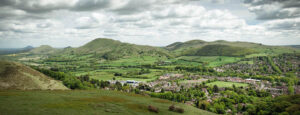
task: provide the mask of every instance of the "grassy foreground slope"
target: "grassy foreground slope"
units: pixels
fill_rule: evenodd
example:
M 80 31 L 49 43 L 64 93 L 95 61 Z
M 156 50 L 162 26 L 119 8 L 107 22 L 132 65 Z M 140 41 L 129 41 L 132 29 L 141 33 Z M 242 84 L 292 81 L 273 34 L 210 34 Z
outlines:
M 0 90 L 7 89 L 12 89 L 27 90 L 38 89 L 45 90 L 52 89 L 50 90 L 63 89 L 61 90 L 69 89 L 63 85 L 61 81 L 58 81 L 51 78 L 31 68 L 16 62 L 0 61 Z
M 0 107 L 1 115 L 18 115 L 22 114 L 33 115 L 51 115 L 55 114 L 72 115 L 80 115 L 84 114 L 89 115 L 108 115 L 112 114 L 133 115 L 141 115 L 139 114 L 148 115 L 154 114 L 167 115 L 172 115 L 181 114 L 169 111 L 168 112 L 168 107 L 174 103 L 178 107 L 184 108 L 184 115 L 215 115 L 212 113 L 179 103 L 171 102 L 171 101 L 154 98 L 128 93 L 119 92 L 115 91 L 99 90 L 74 90 L 72 91 L 0 91 Z M 159 113 L 148 112 L 148 106 L 150 105 L 159 108 Z M 6 106 L 9 102 L 10 106 Z

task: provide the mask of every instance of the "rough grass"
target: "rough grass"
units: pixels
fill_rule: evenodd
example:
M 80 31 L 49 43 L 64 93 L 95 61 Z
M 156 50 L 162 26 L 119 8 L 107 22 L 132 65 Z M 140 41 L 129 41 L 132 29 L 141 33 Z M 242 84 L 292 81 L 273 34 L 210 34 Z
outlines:
M 212 115 L 214 114 L 194 107 L 179 103 L 172 102 L 167 100 L 163 100 L 155 98 L 133 94 L 114 91 L 100 90 L 74 90 L 72 91 L 0 91 L 0 107 L 1 115 L 22 115 L 26 114 L 31 115 L 51 115 L 55 114 L 74 115 L 90 114 L 97 115 L 106 115 L 115 114 L 130 115 L 134 114 L 136 115 L 141 114 L 146 115 L 157 114 L 149 111 L 147 107 L 151 105 L 159 108 L 159 115 L 173 115 L 180 114 L 168 111 L 168 107 L 173 103 L 179 107 L 184 108 L 185 114 L 190 115 L 200 114 L 203 115 Z
M 31 68 L 26 66 L 19 63 L 6 61 L 0 61 L 0 89 L 18 89 L 25 90 L 30 89 L 28 90 L 37 89 L 45 90 L 52 89 L 59 89 L 64 90 L 68 89 L 63 85 L 61 81 L 58 81 L 51 78 Z
M 218 81 L 214 81 L 216 82 L 212 82 L 207 84 L 208 86 L 212 86 L 217 85 L 219 87 L 232 87 L 233 85 L 233 84 L 237 87 L 242 87 L 240 86 L 245 87 L 249 85 L 245 83 L 240 83 L 230 82 Z

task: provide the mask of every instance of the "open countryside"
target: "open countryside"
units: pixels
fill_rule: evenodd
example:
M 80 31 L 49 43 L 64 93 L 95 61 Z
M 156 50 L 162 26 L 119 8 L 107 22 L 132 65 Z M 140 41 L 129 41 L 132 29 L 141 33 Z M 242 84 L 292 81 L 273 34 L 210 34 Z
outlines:
M 300 115 L 300 1 L 296 0 L 0 0 L 0 115 L 144 115 L 269 115 Z

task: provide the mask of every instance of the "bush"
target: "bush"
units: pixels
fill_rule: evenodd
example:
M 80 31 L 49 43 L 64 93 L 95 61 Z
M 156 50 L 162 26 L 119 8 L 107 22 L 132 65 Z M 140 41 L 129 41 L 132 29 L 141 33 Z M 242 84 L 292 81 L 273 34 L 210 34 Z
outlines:
M 175 106 L 174 105 L 170 105 L 172 106 L 169 106 L 169 111 L 174 111 L 175 110 Z
M 159 109 L 153 106 L 149 105 L 148 108 L 149 111 L 152 112 L 158 113 L 159 111 Z
M 169 107 L 169 111 L 177 112 L 180 113 L 184 113 L 184 109 L 183 108 L 175 107 L 174 104 L 170 106 Z
M 182 108 L 175 108 L 175 112 L 182 113 L 184 113 L 184 109 Z

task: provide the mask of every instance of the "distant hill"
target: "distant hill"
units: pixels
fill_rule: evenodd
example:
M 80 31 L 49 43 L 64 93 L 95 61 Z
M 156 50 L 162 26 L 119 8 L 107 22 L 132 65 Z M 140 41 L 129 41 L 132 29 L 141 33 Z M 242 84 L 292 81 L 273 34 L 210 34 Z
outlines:
M 300 45 L 288 45 L 288 47 L 297 48 L 295 49 L 300 49 Z
M 35 47 L 29 46 L 27 46 L 23 48 L 1 48 L 0 51 L 0 55 L 4 55 L 17 53 L 21 53 L 29 51 L 33 49 Z
M 177 50 L 183 48 L 195 47 L 204 45 L 206 42 L 207 44 L 207 42 L 200 40 L 190 40 L 192 41 L 183 42 L 185 43 L 181 42 L 176 42 L 165 47 L 166 49 L 171 50 Z
M 83 54 L 87 54 L 92 53 L 97 55 L 106 59 L 115 59 L 127 56 L 143 55 L 158 56 L 165 56 L 167 57 L 172 56 L 166 50 L 161 48 L 157 47 L 148 46 L 131 44 L 127 43 L 123 43 L 119 41 L 113 40 L 112 39 L 98 38 L 88 43 L 83 46 L 74 49 L 75 53 L 80 54 L 85 53 Z
M 211 42 L 207 42 L 200 40 L 190 40 L 192 41 L 182 42 L 177 42 L 164 47 L 166 49 L 177 56 L 186 55 L 202 55 L 200 56 L 208 55 L 206 56 L 218 55 L 222 56 L 223 55 L 234 56 L 241 55 L 245 55 L 253 53 L 257 53 L 276 54 L 287 53 L 300 52 L 300 51 L 294 48 L 281 46 L 269 46 L 261 44 L 248 42 L 232 42 L 221 40 Z M 215 52 L 218 51 L 218 53 Z M 246 53 L 241 53 L 244 52 Z
M 50 54 L 55 52 L 56 50 L 57 52 L 57 49 L 50 47 L 52 46 L 46 45 L 40 45 L 42 46 L 33 49 L 29 51 L 29 53 L 38 54 Z
M 16 62 L 0 61 L 0 88 L 1 90 L 5 89 L 9 89 L 28 90 L 38 89 L 41 90 L 48 90 L 48 89 L 52 90 L 56 90 L 56 89 L 60 90 L 64 90 L 69 89 L 63 85 L 62 82 L 55 80 L 31 68 Z
M 58 56 L 71 54 L 82 55 L 88 55 L 92 54 L 96 58 L 102 58 L 110 60 L 117 59 L 124 57 L 137 56 L 157 56 L 170 57 L 187 55 L 208 56 L 242 56 L 254 53 L 258 53 L 271 55 L 275 55 L 285 53 L 291 53 L 295 52 L 300 53 L 299 46 L 270 46 L 257 43 L 245 42 L 232 42 L 221 40 L 211 42 L 207 42 L 202 40 L 193 40 L 185 42 L 176 42 L 165 47 L 157 47 L 142 45 L 137 45 L 128 43 L 124 43 L 119 41 L 105 38 L 97 38 L 86 44 L 80 47 L 76 48 L 68 47 L 60 49 L 56 48 L 52 48 L 51 46 L 45 45 L 32 49 L 30 49 L 29 53 L 34 54 L 48 55 L 49 54 Z M 1 55 L 1 49 L 0 52 Z
M 243 56 L 248 55 L 254 53 L 256 53 L 256 51 L 252 49 L 240 47 L 231 46 L 227 45 L 213 44 L 215 45 L 206 45 L 201 48 L 197 48 L 188 50 L 189 51 L 183 53 L 186 53 L 182 55 L 200 56 Z

